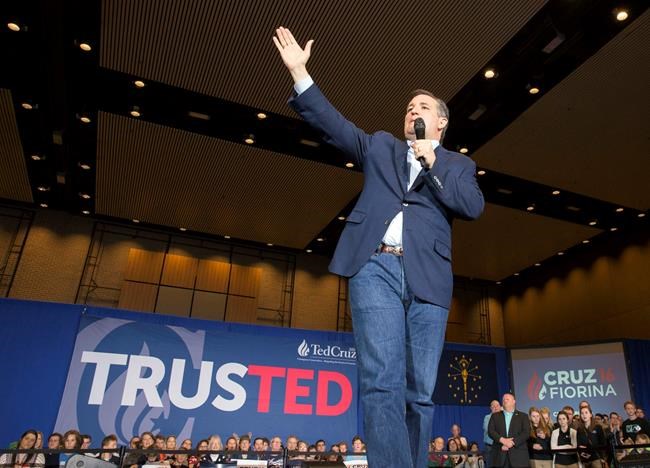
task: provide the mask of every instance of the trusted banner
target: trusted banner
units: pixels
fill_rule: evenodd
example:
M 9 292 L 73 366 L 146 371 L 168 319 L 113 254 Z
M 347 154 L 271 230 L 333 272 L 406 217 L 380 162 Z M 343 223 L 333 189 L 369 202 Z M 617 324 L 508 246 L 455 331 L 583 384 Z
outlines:
M 195 442 L 216 433 L 224 439 L 233 433 L 270 437 L 278 435 L 284 439 L 289 433 L 310 441 L 322 438 L 329 441 L 350 440 L 357 430 L 357 387 L 356 352 L 351 335 L 341 334 L 333 340 L 332 334 L 297 330 L 259 333 L 260 327 L 239 326 L 233 331 L 227 327 L 202 329 L 84 315 L 81 320 L 55 428 L 60 433 L 74 427 L 98 440 L 106 434 L 116 434 L 120 444 L 127 444 L 131 436 L 147 431 L 176 436 L 181 441 L 188 437 Z

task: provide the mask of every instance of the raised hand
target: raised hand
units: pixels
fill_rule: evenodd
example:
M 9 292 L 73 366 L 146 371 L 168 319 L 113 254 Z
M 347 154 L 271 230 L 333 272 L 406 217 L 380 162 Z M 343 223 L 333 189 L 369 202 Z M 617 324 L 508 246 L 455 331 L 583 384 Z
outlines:
M 276 36 L 273 37 L 273 41 L 281 56 L 282 60 L 296 82 L 308 76 L 306 68 L 306 64 L 310 57 L 313 40 L 308 40 L 303 50 L 296 41 L 289 29 L 282 27 L 276 29 Z

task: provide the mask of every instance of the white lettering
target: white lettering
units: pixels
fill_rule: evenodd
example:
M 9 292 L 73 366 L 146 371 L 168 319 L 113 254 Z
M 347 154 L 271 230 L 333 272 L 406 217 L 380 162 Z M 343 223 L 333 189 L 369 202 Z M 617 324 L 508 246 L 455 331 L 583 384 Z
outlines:
M 165 374 L 165 368 L 163 363 L 160 359 L 149 356 L 132 355 L 130 358 L 121 405 L 124 406 L 134 406 L 138 389 L 142 390 L 147 401 L 149 407 L 163 407 L 161 399 L 156 387 L 162 380 Z M 151 375 L 147 377 L 141 377 L 143 368 L 147 368 L 151 369 Z
M 182 393 L 182 387 L 186 361 L 183 359 L 174 359 L 172 365 L 169 387 L 169 395 L 171 403 L 177 407 L 183 409 L 194 409 L 204 404 L 210 396 L 210 384 L 213 367 L 213 362 L 207 361 L 202 361 L 199 373 L 199 379 L 196 394 L 192 397 L 185 397 Z
M 227 399 L 219 395 L 213 400 L 212 405 L 218 409 L 229 412 L 235 411 L 241 408 L 244 404 L 246 400 L 246 391 L 241 385 L 229 379 L 229 375 L 233 374 L 243 377 L 247 372 L 247 367 L 239 363 L 226 363 L 217 370 L 216 377 L 216 381 L 220 387 L 233 395 L 233 399 Z
M 85 363 L 96 364 L 95 371 L 88 401 L 88 405 L 102 405 L 111 365 L 126 365 L 128 360 L 128 355 L 123 354 L 83 351 L 80 362 Z

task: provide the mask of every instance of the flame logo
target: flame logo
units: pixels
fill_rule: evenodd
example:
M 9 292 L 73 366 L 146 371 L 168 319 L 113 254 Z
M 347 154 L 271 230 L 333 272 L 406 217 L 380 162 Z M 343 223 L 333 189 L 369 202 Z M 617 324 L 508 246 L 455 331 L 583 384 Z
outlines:
M 298 348 L 298 352 L 299 356 L 303 357 L 307 357 L 309 354 L 309 346 L 307 342 L 303 339 L 302 343 L 300 344 Z
M 530 401 L 537 401 L 544 398 L 546 395 L 546 389 L 543 385 L 542 379 L 538 375 L 537 371 L 535 371 L 529 382 L 527 389 L 528 396 Z M 543 390 L 543 396 L 541 391 Z

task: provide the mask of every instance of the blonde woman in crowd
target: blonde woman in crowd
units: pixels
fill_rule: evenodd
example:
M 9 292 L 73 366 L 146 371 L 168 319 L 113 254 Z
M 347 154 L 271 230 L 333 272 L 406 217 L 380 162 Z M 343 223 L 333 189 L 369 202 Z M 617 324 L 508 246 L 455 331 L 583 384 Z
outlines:
M 552 468 L 552 464 L 553 456 L 550 452 L 551 446 L 551 427 L 545 421 L 540 410 L 532 406 L 529 410 L 530 432 L 530 438 L 528 443 L 530 464 L 531 468 Z

